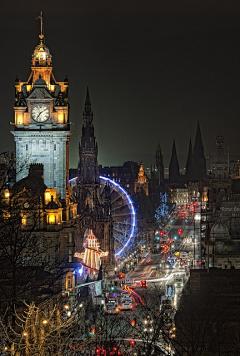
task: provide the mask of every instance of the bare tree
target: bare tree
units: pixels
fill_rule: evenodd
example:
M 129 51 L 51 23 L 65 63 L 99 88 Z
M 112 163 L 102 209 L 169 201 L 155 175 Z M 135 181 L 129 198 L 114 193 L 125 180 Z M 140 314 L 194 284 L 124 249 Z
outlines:
M 210 291 L 204 290 L 196 294 L 188 293 L 182 297 L 176 316 L 176 322 L 177 336 L 175 341 L 174 339 L 174 347 L 181 355 L 198 356 L 211 356 L 215 355 L 220 356 L 237 356 L 236 345 L 237 341 L 236 326 L 231 317 L 231 309 L 232 301 L 230 296 L 220 296 Z
M 24 299 L 30 303 L 33 299 L 36 303 L 58 291 L 62 287 L 60 280 L 64 271 L 66 260 L 60 256 L 59 251 L 60 242 L 59 231 L 46 233 L 46 229 L 44 226 L 44 192 L 47 187 L 44 184 L 42 177 L 38 175 L 31 176 L 31 185 L 29 185 L 30 178 L 18 182 L 11 188 L 8 183 L 8 173 L 14 170 L 14 162 L 8 155 L 4 155 L 4 162 L 1 166 L 0 175 L 0 282 L 0 315 L 4 316 L 6 325 L 14 325 L 15 321 L 15 309 L 21 306 Z M 44 292 L 41 296 L 40 291 Z

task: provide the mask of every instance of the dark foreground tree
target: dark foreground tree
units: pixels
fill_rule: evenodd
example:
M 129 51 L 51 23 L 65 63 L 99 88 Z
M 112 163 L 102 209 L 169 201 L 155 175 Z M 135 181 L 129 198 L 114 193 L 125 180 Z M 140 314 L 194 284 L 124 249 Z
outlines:
M 232 297 L 226 294 L 224 295 L 219 294 L 211 290 L 207 291 L 204 287 L 203 290 L 198 293 L 188 293 L 183 296 L 176 314 L 176 324 L 177 336 L 173 343 L 175 348 L 181 355 L 196 356 L 235 356 L 239 355 L 237 348 L 237 338 L 239 334 L 240 324 L 236 320 L 233 314 L 233 302 Z

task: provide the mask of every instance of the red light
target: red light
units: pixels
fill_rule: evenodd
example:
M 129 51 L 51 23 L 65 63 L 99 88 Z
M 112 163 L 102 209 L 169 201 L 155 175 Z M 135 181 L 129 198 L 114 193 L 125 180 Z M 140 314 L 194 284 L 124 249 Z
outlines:
M 178 232 L 179 235 L 183 234 L 182 233 L 182 229 L 179 229 Z
M 117 347 L 113 347 L 113 351 L 117 351 Z
M 193 205 L 195 208 L 197 204 L 194 202 Z
M 135 308 L 134 307 L 132 303 L 131 305 L 131 309 Z
M 135 345 L 135 341 L 133 340 L 131 340 L 131 346 L 134 346 Z
M 190 207 L 190 205 L 186 205 L 186 208 L 189 209 Z
M 198 261 L 198 264 L 201 265 L 201 261 Z
M 96 354 L 100 354 L 100 349 L 96 349 Z
M 160 234 L 160 236 L 163 236 L 164 234 L 165 233 L 161 231 Z
M 131 321 L 131 326 L 135 326 L 136 325 L 136 321 L 134 320 Z

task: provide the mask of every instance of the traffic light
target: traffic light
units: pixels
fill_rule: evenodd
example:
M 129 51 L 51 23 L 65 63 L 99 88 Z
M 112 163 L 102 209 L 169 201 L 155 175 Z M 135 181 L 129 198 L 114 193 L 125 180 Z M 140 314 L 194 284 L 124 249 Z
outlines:
M 114 347 L 109 351 L 109 355 L 112 356 L 112 355 L 116 356 L 117 355 L 122 356 L 122 354 L 118 347 Z
M 178 229 L 178 235 L 181 235 L 182 233 L 182 229 Z
M 131 326 L 134 326 L 132 327 L 136 326 L 136 320 L 132 320 L 131 322 Z
M 115 286 L 112 285 L 110 289 L 112 290 L 110 291 L 115 291 Z
M 106 350 L 102 348 L 99 348 L 95 350 L 95 355 L 106 355 Z
M 163 236 L 164 234 L 164 232 L 162 230 L 160 233 L 160 236 Z
M 91 328 L 90 333 L 91 336 L 94 336 L 95 334 L 95 330 L 96 332 L 95 328 Z
M 156 240 L 159 241 L 160 239 L 159 235 L 158 237 L 157 235 Z
M 135 341 L 133 340 L 132 339 L 130 343 L 131 347 L 134 347 L 135 345 Z

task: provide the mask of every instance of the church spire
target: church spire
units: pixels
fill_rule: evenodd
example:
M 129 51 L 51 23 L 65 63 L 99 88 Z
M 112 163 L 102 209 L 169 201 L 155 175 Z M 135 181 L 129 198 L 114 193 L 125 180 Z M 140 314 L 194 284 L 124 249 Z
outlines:
M 174 183 L 179 183 L 180 179 L 179 166 L 179 164 L 177 156 L 175 141 L 175 138 L 173 142 L 172 153 L 169 168 L 169 182 Z
M 193 179 L 194 169 L 194 160 L 192 146 L 191 138 L 189 142 L 189 147 L 187 160 L 186 165 L 186 171 L 185 175 L 188 180 L 192 180 Z
M 85 107 L 83 115 L 86 116 L 91 116 L 92 113 L 91 108 L 91 104 L 89 92 L 89 88 L 87 86 L 87 91 L 85 103 Z
M 94 184 L 99 182 L 99 170 L 97 158 L 98 154 L 98 148 L 94 132 L 94 127 L 92 122 L 93 118 L 93 114 L 91 109 L 91 105 L 89 93 L 89 89 L 87 87 L 87 92 L 86 96 L 85 105 L 83 113 L 83 121 L 81 142 L 79 144 L 79 163 L 78 168 L 79 182 L 82 184 Z

